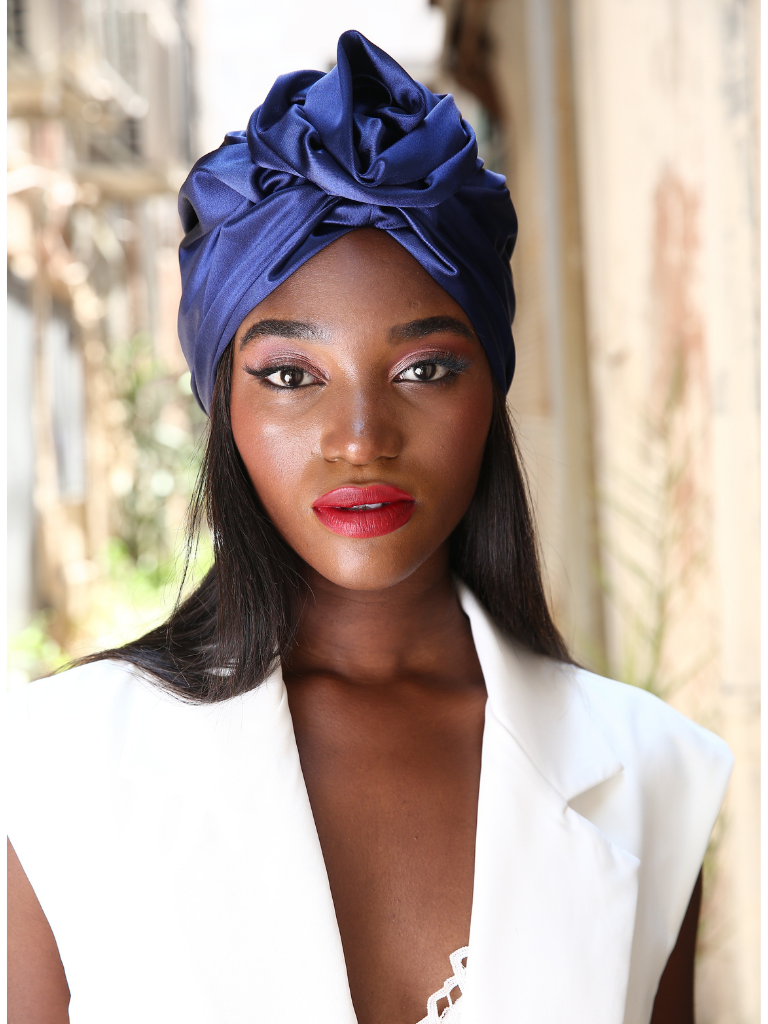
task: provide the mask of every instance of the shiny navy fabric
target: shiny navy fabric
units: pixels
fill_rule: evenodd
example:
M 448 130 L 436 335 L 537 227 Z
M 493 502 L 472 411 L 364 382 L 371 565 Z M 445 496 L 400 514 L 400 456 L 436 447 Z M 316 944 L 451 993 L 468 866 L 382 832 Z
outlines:
M 301 71 L 279 77 L 262 105 L 253 112 L 247 130 L 229 133 L 220 148 L 197 161 L 179 193 L 179 211 L 186 234 L 179 251 L 183 287 L 178 329 L 198 401 L 209 412 L 218 361 L 245 316 L 308 259 L 347 231 L 366 226 L 385 230 L 403 246 L 465 311 L 485 348 L 494 376 L 506 393 L 514 371 L 514 348 L 511 331 L 515 300 L 509 263 L 517 232 L 516 216 L 503 177 L 483 168 L 472 128 L 462 119 L 451 95 L 436 95 L 414 80 L 389 56 L 355 30 L 339 38 L 336 68 L 329 72 Z

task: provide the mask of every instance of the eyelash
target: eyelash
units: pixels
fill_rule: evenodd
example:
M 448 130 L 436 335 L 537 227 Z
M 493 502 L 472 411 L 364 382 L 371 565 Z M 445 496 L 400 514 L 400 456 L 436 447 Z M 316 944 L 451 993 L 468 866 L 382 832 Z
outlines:
M 400 381 L 400 383 L 447 383 L 466 370 L 470 364 L 468 360 L 453 353 L 437 351 L 421 354 L 417 360 L 401 368 L 393 379 L 397 381 L 398 377 L 416 367 L 431 364 L 446 369 L 447 373 L 436 381 Z M 296 363 L 288 361 L 259 369 L 249 367 L 245 367 L 247 373 L 261 380 L 264 385 L 272 389 L 282 391 L 301 390 L 301 387 L 291 388 L 274 384 L 266 378 L 281 370 L 298 370 L 321 380 L 320 374 Z
M 300 390 L 300 388 L 291 388 L 274 384 L 270 381 L 266 379 L 273 374 L 282 370 L 296 370 L 310 375 L 321 380 L 321 376 L 318 372 L 311 370 L 306 366 L 303 366 L 298 363 L 286 360 L 287 361 L 259 369 L 246 366 L 245 369 L 247 373 L 259 379 L 267 387 L 277 391 Z
M 407 381 L 401 383 L 447 383 L 466 370 L 470 365 L 468 360 L 453 353 L 440 351 L 436 351 L 421 354 L 418 359 L 399 370 L 394 379 L 396 379 L 408 370 L 420 366 L 432 364 L 447 370 L 446 375 L 436 381 L 418 382 Z

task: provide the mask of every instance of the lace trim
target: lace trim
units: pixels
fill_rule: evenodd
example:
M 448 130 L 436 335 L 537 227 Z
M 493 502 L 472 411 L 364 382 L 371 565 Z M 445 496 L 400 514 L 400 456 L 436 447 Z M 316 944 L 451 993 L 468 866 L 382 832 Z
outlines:
M 463 993 L 463 988 L 466 972 L 466 966 L 464 962 L 468 957 L 469 950 L 466 945 L 450 955 L 450 962 L 453 972 L 453 976 L 447 979 L 442 988 L 433 994 L 427 1002 L 427 1016 L 418 1024 L 436 1024 L 440 1021 L 447 1021 L 448 1017 L 459 998 Z M 439 1015 L 437 1008 L 439 1002 L 447 998 L 448 1005 Z M 458 987 L 460 995 L 452 999 L 452 994 Z

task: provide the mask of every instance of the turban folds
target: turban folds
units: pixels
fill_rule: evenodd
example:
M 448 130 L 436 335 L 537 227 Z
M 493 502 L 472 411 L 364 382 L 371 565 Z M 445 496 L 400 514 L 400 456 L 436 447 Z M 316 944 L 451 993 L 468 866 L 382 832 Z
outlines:
M 516 216 L 503 177 L 482 167 L 473 130 L 462 118 L 451 95 L 436 95 L 414 80 L 389 56 L 356 31 L 348 31 L 339 38 L 336 67 L 328 73 L 301 71 L 278 77 L 263 104 L 252 113 L 247 130 L 228 133 L 220 147 L 196 162 L 179 193 L 179 210 L 185 235 L 180 247 L 182 288 L 178 331 L 198 401 L 209 412 L 218 360 L 246 315 L 308 259 L 347 231 L 368 226 L 388 231 L 465 311 L 485 350 L 494 376 L 506 393 L 515 368 L 511 328 L 515 300 L 509 263 L 517 232 Z

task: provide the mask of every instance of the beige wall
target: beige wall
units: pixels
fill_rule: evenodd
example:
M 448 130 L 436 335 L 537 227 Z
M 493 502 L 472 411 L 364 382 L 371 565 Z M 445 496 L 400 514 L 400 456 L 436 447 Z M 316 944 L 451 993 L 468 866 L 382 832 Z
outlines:
M 619 670 L 649 682 L 680 708 L 727 737 L 736 755 L 736 768 L 724 814 L 722 844 L 714 861 L 707 926 L 703 939 L 698 1008 L 700 1024 L 758 1022 L 759 1008 L 758 742 L 759 732 L 759 566 L 758 342 L 757 68 L 750 45 L 758 6 L 721 0 L 575 0 L 573 27 L 590 352 L 604 563 L 612 596 L 606 604 L 610 661 Z

